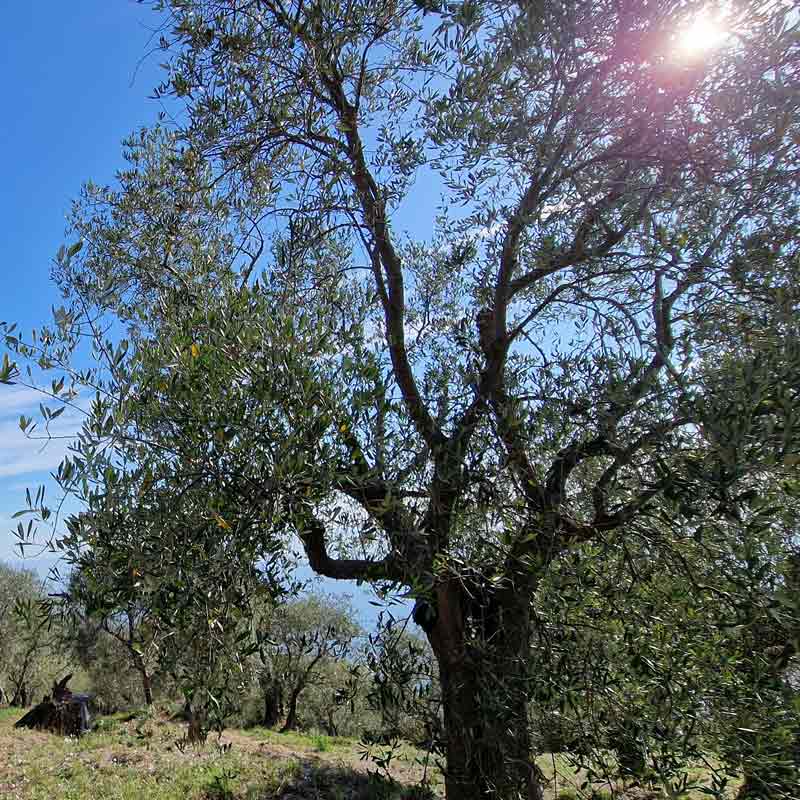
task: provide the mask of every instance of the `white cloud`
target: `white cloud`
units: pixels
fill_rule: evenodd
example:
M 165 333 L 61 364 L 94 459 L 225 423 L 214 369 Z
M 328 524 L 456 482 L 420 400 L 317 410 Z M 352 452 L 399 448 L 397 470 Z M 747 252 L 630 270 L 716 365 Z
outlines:
M 8 484 L 7 482 L 3 487 L 3 492 L 17 493 L 18 494 L 25 491 L 26 489 L 30 488 L 30 482 L 23 479 L 14 483 Z
M 0 388 L 0 479 L 37 473 L 48 473 L 56 468 L 66 454 L 69 444 L 77 433 L 83 418 L 80 407 L 70 406 L 46 428 L 39 411 L 40 402 L 54 409 L 58 404 L 35 389 L 23 387 Z M 19 427 L 19 417 L 22 413 L 36 421 L 36 427 L 30 439 Z M 12 487 L 0 484 L 0 488 L 7 491 Z M 48 432 L 52 438 L 47 438 Z
M 12 562 L 22 564 L 29 561 L 38 564 L 48 563 L 53 564 L 61 560 L 62 555 L 52 547 L 58 537 L 56 531 L 50 523 L 34 522 L 30 539 L 23 543 L 16 533 L 18 525 L 22 524 L 26 531 L 31 517 L 24 515 L 15 519 L 12 514 L 18 509 L 10 509 L 9 506 L 23 507 L 25 503 L 24 495 L 15 496 L 5 497 L 5 507 L 0 513 L 0 561 L 8 563 Z M 63 508 L 58 520 L 63 520 L 67 513 Z M 62 525 L 57 521 L 57 529 L 61 531 Z M 25 545 L 20 550 L 20 543 Z M 51 519 L 56 519 L 55 514 Z
M 45 434 L 44 424 L 41 420 L 38 408 L 41 402 L 54 409 L 58 405 L 35 389 L 17 386 L 7 387 L 0 386 L 0 560 L 37 571 L 42 576 L 59 557 L 47 549 L 46 542 L 53 532 L 48 525 L 38 527 L 36 544 L 26 548 L 23 558 L 18 547 L 19 541 L 14 533 L 19 523 L 27 524 L 27 516 L 12 520 L 12 514 L 25 506 L 25 489 L 30 487 L 31 491 L 44 482 L 51 497 L 55 482 L 48 475 L 55 470 L 67 452 L 70 443 L 78 430 L 83 418 L 80 408 L 68 407 L 63 414 L 50 424 L 49 431 L 54 438 L 49 440 L 30 439 L 19 429 L 19 417 L 22 413 L 38 422 L 33 436 Z
M 17 421 L 0 420 L 0 478 L 23 475 L 39 472 L 50 472 L 56 468 L 67 452 L 68 446 L 80 423 L 75 414 L 69 418 L 66 414 L 58 420 L 59 425 L 51 424 L 50 433 L 54 438 L 48 440 L 30 439 L 20 430 Z M 34 437 L 40 433 L 40 429 L 34 430 Z M 45 435 L 42 428 L 41 435 Z
M 9 515 L 0 514 L 0 561 L 8 562 L 18 560 L 20 556 L 19 550 L 16 547 L 17 540 L 12 533 L 13 528 L 15 527 L 14 522 Z
M 41 573 L 43 564 L 47 564 L 51 566 L 62 559 L 60 552 L 54 551 L 52 545 L 63 532 L 63 521 L 70 515 L 79 510 L 79 504 L 71 497 L 64 497 L 53 481 L 42 474 L 31 476 L 31 483 L 26 487 L 11 489 L 8 481 L 0 480 L 0 561 L 17 563 Z M 13 514 L 25 507 L 25 488 L 30 488 L 32 495 L 40 482 L 45 484 L 45 502 L 53 513 L 48 521 L 44 523 L 34 521 L 34 530 L 30 541 L 21 551 L 19 547 L 20 540 L 16 534 L 17 528 L 21 523 L 27 530 L 28 523 L 34 518 L 24 515 L 14 519 Z
M 12 519 L 11 513 L 0 513 L 0 561 L 9 562 L 20 562 L 22 558 L 21 552 L 18 546 L 20 540 L 14 535 L 18 523 L 24 519 Z M 38 546 L 34 548 L 25 548 L 30 551 L 29 556 L 39 556 L 42 547 Z
M 0 386 L 0 419 L 13 414 L 20 414 L 27 410 L 38 408 L 39 403 L 47 399 L 41 392 L 34 388 L 24 387 L 16 385 L 11 387 Z

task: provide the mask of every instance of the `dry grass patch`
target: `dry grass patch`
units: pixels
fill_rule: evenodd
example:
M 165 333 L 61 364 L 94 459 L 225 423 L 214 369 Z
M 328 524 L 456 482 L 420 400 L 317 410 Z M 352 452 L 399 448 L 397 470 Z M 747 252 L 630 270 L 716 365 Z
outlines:
M 300 762 L 290 758 L 254 758 L 250 752 L 223 751 L 212 744 L 202 749 L 176 747 L 183 733 L 181 726 L 152 721 L 109 724 L 79 739 L 63 738 L 40 732 L 14 729 L 13 724 L 19 713 L 0 716 L 0 797 L 16 800 L 92 800 L 99 798 L 114 800 L 234 800 L 278 797 L 284 787 L 296 777 Z

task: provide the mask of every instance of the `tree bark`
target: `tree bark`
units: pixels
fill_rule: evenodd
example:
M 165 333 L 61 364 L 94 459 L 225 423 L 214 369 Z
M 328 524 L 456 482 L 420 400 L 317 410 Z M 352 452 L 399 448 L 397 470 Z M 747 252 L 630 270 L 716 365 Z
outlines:
M 299 684 L 292 689 L 289 701 L 287 717 L 285 722 L 280 732 L 283 733 L 289 732 L 295 730 L 297 726 L 297 705 L 298 699 L 304 687 L 304 684 Z
M 283 713 L 283 693 L 279 681 L 273 680 L 266 683 L 263 687 L 264 701 L 264 713 L 262 725 L 269 728 L 276 726 Z
M 141 671 L 142 686 L 144 698 L 146 706 L 151 706 L 153 702 L 152 690 L 150 677 L 146 669 L 144 667 Z
M 281 732 L 288 732 L 296 729 L 297 725 L 297 703 L 300 695 L 307 685 L 317 663 L 323 658 L 324 653 L 321 649 L 308 663 L 291 692 L 290 697 L 287 718 Z
M 142 687 L 145 705 L 149 707 L 153 702 L 151 679 L 144 662 L 141 656 L 136 651 L 132 651 L 134 658 L 134 664 L 141 677 Z
M 543 800 L 542 780 L 533 760 L 527 714 L 528 699 L 525 657 L 530 639 L 530 618 L 528 608 L 515 599 L 513 591 L 496 593 L 473 614 L 466 608 L 467 596 L 459 584 L 452 582 L 437 591 L 438 615 L 429 637 L 438 661 L 443 700 L 445 749 L 447 764 L 445 778 L 447 800 L 474 800 L 479 797 L 500 800 Z
M 332 737 L 338 737 L 338 728 L 334 719 L 334 712 L 335 710 L 333 706 L 329 706 L 327 710 L 327 718 L 326 722 L 327 734 Z
M 205 710 L 197 707 L 191 703 L 187 703 L 188 709 L 188 721 L 189 721 L 186 738 L 189 743 L 195 745 L 204 745 L 207 737 L 206 720 Z
M 25 684 L 20 685 L 15 687 L 14 694 L 9 705 L 15 707 L 26 708 L 29 704 L 28 692 Z

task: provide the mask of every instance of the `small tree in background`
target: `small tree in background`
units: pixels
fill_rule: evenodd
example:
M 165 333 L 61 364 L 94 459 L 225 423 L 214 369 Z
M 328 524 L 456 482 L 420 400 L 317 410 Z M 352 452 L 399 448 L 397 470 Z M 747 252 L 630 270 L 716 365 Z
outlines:
M 149 609 L 141 604 L 145 593 L 140 593 L 137 601 L 135 592 L 130 591 L 130 600 L 124 607 L 110 609 L 103 598 L 98 599 L 91 589 L 92 581 L 76 570 L 71 573 L 67 590 L 59 596 L 64 602 L 61 610 L 70 624 L 73 648 L 83 667 L 88 670 L 97 692 L 101 683 L 108 689 L 118 682 L 121 675 L 133 671 L 138 678 L 140 698 L 147 707 L 153 703 L 153 673 L 157 661 L 160 637 L 166 635 L 154 626 Z M 134 704 L 133 696 L 122 693 L 128 704 Z M 137 575 L 131 574 L 132 581 L 136 582 Z M 110 639 L 113 643 L 103 642 L 104 637 Z M 118 694 L 112 689 L 110 694 Z
M 378 720 L 372 729 L 365 727 L 366 743 L 385 748 L 384 757 L 391 757 L 393 748 L 405 742 L 410 742 L 437 755 L 442 755 L 442 708 L 441 689 L 436 671 L 435 659 L 428 643 L 408 631 L 410 618 L 397 620 L 391 613 L 384 612 L 381 616 L 376 630 L 368 637 L 363 658 L 369 675 L 367 697 L 371 707 L 378 715 Z
M 265 692 L 265 724 L 268 716 L 277 720 L 285 711 L 285 719 L 281 732 L 287 732 L 298 728 L 298 702 L 309 684 L 318 682 L 326 667 L 335 662 L 344 662 L 355 653 L 357 639 L 364 634 L 356 620 L 356 615 L 348 601 L 340 598 L 312 594 L 277 608 L 268 616 L 259 631 L 261 667 Z M 332 690 L 330 702 L 335 702 Z
M 46 609 L 47 598 L 41 581 L 30 571 L 18 569 L 0 563 L 0 685 L 8 705 L 26 707 L 49 688 L 52 682 L 68 669 L 71 659 L 68 650 L 61 648 L 57 628 Z

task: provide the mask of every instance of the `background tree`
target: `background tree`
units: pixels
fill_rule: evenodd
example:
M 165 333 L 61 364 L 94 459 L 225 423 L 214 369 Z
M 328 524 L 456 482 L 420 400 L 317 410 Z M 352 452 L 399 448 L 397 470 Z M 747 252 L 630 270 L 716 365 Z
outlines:
M 83 242 L 62 252 L 55 272 L 70 304 L 35 342 L 5 337 L 18 354 L 65 366 L 76 343 L 92 332 L 102 368 L 73 378 L 101 389 L 75 455 L 58 475 L 94 512 L 63 546 L 116 549 L 113 527 L 103 523 L 119 495 L 165 544 L 164 580 L 204 582 L 204 559 L 184 559 L 198 536 L 225 587 L 258 560 L 300 545 L 311 568 L 325 577 L 403 587 L 417 603 L 441 679 L 448 798 L 543 796 L 532 761 L 526 710 L 542 678 L 530 670 L 544 580 L 587 552 L 604 552 L 609 539 L 634 544 L 656 564 L 682 551 L 689 536 L 745 512 L 747 496 L 797 458 L 797 348 L 789 328 L 742 310 L 767 308 L 763 292 L 796 282 L 798 21 L 785 3 L 737 2 L 724 6 L 728 37 L 715 48 L 687 54 L 676 40 L 703 7 L 688 2 L 468 2 L 421 8 L 417 3 L 166 1 L 153 4 L 169 15 L 162 44 L 172 55 L 161 92 L 183 106 L 185 122 L 140 133 L 126 144 L 130 165 L 115 188 L 87 187 L 75 211 L 71 235 Z M 122 320 L 130 333 L 127 348 L 104 341 L 102 319 Z M 442 191 L 442 204 L 422 217 L 414 181 Z M 732 552 L 759 529 L 718 526 Z M 748 273 L 755 236 L 770 254 Z M 745 327 L 750 344 L 739 357 L 730 340 Z M 796 300 L 784 295 L 784 319 L 797 315 Z M 403 212 L 413 206 L 416 219 L 406 238 Z M 183 601 L 167 594 L 163 609 Z M 0 380 L 14 379 L 10 362 Z
M 66 597 L 67 603 L 82 602 L 88 619 L 98 622 L 122 644 L 145 689 L 141 667 L 158 670 L 183 695 L 190 721 L 189 736 L 195 740 L 204 740 L 209 728 L 222 728 L 227 717 L 237 708 L 248 677 L 247 660 L 256 650 L 255 626 L 256 610 L 264 608 L 277 591 L 270 573 L 273 565 L 262 557 L 259 532 L 253 532 L 253 548 L 246 570 L 228 557 L 232 536 L 244 536 L 248 523 L 230 516 L 222 495 L 201 484 L 170 502 L 167 495 L 149 494 L 151 504 L 132 514 L 130 474 L 124 488 L 88 495 L 91 509 L 69 518 L 62 545 L 68 548 L 78 590 Z M 135 486 L 140 489 L 154 481 L 150 463 L 137 465 Z M 88 534 L 96 541 L 93 548 L 77 547 Z M 123 479 L 124 473 L 113 473 L 113 467 L 104 467 L 103 473 Z
M 45 607 L 47 600 L 41 581 L 30 571 L 17 569 L 0 563 L 0 686 L 9 705 L 25 707 L 32 703 L 38 693 L 43 693 L 60 674 L 67 669 L 70 663 L 68 652 L 59 648 L 57 632 Z
M 138 692 L 146 707 L 153 703 L 153 679 L 161 637 L 167 635 L 153 624 L 151 612 L 142 602 L 143 593 L 130 592 L 128 603 L 123 607 L 109 611 L 107 600 L 96 598 L 91 588 L 93 579 L 86 579 L 77 569 L 70 574 L 67 590 L 60 596 L 64 602 L 61 609 L 64 618 L 69 620 L 69 642 L 81 664 L 89 674 L 95 694 L 101 696 L 106 705 L 114 703 L 112 697 L 122 698 L 127 705 L 133 704 L 133 695 L 130 691 L 130 671 L 134 673 L 139 684 Z M 134 584 L 139 576 L 130 574 Z
M 325 668 L 332 662 L 346 661 L 354 653 L 356 641 L 363 633 L 355 618 L 355 614 L 349 603 L 343 599 L 312 594 L 277 608 L 267 617 L 266 624 L 259 632 L 261 642 L 260 653 L 265 679 L 265 717 L 283 713 L 284 701 L 286 717 L 281 732 L 287 732 L 298 728 L 298 702 L 309 684 L 318 682 Z M 329 701 L 333 705 L 335 692 L 331 689 Z
M 441 754 L 441 693 L 433 655 L 427 642 L 408 630 L 410 619 L 398 619 L 388 611 L 381 614 L 376 630 L 369 635 L 365 648 L 364 660 L 371 676 L 367 696 L 371 706 L 380 716 L 375 725 L 365 730 L 366 741 L 392 748 L 396 745 L 409 741 L 426 750 Z

